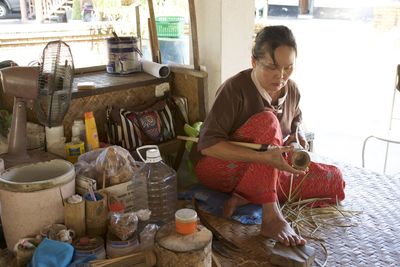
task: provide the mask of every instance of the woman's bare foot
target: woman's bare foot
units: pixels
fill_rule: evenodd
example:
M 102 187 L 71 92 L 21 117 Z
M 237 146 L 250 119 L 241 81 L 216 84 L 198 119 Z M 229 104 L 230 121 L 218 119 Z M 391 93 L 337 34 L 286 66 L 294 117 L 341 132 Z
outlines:
M 261 228 L 261 235 L 267 237 L 272 238 L 283 244 L 287 246 L 291 246 L 304 245 L 306 244 L 306 240 L 301 237 L 292 229 L 288 223 L 283 217 L 276 203 L 268 203 L 263 205 L 263 218 Z
M 223 217 L 228 218 L 230 218 L 238 207 L 241 206 L 245 205 L 249 203 L 250 202 L 236 193 L 233 193 L 230 199 L 227 200 L 224 205 L 222 213 Z

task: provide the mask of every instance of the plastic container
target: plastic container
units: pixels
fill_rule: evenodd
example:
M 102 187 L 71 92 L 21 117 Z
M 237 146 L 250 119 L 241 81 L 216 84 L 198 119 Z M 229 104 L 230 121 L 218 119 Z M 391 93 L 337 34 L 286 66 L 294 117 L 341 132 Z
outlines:
M 63 142 L 61 141 L 64 136 L 64 129 L 63 125 L 59 125 L 61 126 L 50 127 L 52 128 L 46 126 L 45 128 L 45 132 L 46 142 L 47 147 L 51 146 L 56 143 Z
M 64 158 L 66 157 L 65 150 L 65 142 L 66 140 L 64 136 L 64 129 L 63 125 L 59 125 L 61 126 L 45 127 L 46 147 L 47 151 L 62 157 Z
M 91 238 L 87 237 L 83 237 L 78 239 L 73 242 L 74 252 L 73 261 L 82 260 L 90 256 L 96 256 L 94 257 L 98 260 L 107 258 L 106 257 L 106 251 L 104 247 L 104 240 L 100 237 L 95 237 Z
M 70 162 L 59 159 L 31 164 L 23 164 L 7 169 L 0 174 L 0 190 L 1 212 L 1 219 L 5 237 L 8 247 L 11 251 L 19 239 L 24 237 L 34 235 L 40 232 L 44 226 L 55 223 L 59 223 L 64 221 L 63 199 L 67 198 L 75 193 L 75 171 L 74 167 Z
M 140 157 L 145 163 L 133 178 L 135 183 L 136 179 L 141 180 L 146 179 L 147 187 L 147 193 L 148 207 L 151 212 L 150 222 L 156 222 L 165 223 L 174 220 L 174 215 L 177 208 L 177 179 L 175 170 L 163 163 L 158 147 L 155 145 L 150 145 L 137 148 L 137 152 Z M 139 150 L 148 149 L 146 152 L 146 161 L 141 155 Z
M 161 16 L 156 18 L 156 28 L 158 36 L 161 37 L 178 38 L 182 36 L 184 31 L 184 17 L 178 16 Z
M 97 129 L 95 119 L 93 112 L 86 112 L 84 113 L 85 119 L 85 123 L 86 139 L 87 151 L 90 151 L 99 148 L 99 142 Z
M 76 163 L 78 159 L 79 156 L 85 153 L 85 149 L 84 142 L 81 141 L 79 137 L 80 136 L 73 136 L 72 138 L 72 142 L 66 143 L 65 145 L 66 155 L 66 159 L 72 163 Z
M 72 137 L 79 136 L 79 137 L 81 141 L 85 142 L 86 137 L 85 130 L 85 125 L 83 120 L 74 120 L 71 130 L 72 132 Z
M 189 209 L 185 208 L 186 209 L 181 209 L 176 212 L 175 215 L 175 220 L 176 232 L 177 232 L 184 235 L 195 233 L 197 228 L 197 213 L 193 209 Z
M 106 248 L 107 258 L 115 258 L 127 255 L 132 253 L 138 248 L 139 244 L 139 242 L 136 234 L 132 237 L 124 241 L 122 241 L 117 237 L 114 235 L 108 232 L 107 237 Z

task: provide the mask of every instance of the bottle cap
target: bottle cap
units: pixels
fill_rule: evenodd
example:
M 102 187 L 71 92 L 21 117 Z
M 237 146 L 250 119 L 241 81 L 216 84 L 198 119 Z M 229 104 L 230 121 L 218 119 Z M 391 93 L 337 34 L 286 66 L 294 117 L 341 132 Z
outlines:
M 79 136 L 74 136 L 71 138 L 71 142 L 76 143 L 80 143 L 81 141 Z
M 157 162 L 162 161 L 161 154 L 160 156 L 160 151 L 157 149 L 148 149 L 146 152 L 146 162 L 150 163 L 154 163 Z
M 93 118 L 94 118 L 94 116 L 93 112 L 85 112 L 84 115 L 86 120 Z
M 115 212 L 124 213 L 125 207 L 123 204 L 124 203 L 119 202 L 115 202 L 109 205 L 109 209 L 111 212 Z
M 76 120 L 74 120 L 73 123 L 76 124 L 84 124 L 84 121 L 80 119 Z

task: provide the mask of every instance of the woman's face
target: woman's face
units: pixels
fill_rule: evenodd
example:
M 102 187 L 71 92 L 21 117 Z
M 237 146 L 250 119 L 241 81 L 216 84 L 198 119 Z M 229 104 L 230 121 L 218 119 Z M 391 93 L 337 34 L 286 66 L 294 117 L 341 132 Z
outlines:
M 263 58 L 257 59 L 252 58 L 252 65 L 255 71 L 256 78 L 260 84 L 267 92 L 272 93 L 278 91 L 285 86 L 287 82 L 293 71 L 294 66 L 295 62 L 296 54 L 295 50 L 291 47 L 285 46 L 279 46 L 275 51 L 275 64 L 271 57 L 267 52 Z

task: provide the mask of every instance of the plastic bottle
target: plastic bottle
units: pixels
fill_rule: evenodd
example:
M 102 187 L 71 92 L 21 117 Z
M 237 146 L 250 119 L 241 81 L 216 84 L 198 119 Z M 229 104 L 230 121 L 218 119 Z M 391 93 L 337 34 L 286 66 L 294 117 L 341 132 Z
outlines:
M 66 159 L 72 163 L 76 163 L 79 156 L 85 153 L 85 149 L 84 142 L 81 141 L 79 137 L 80 136 L 73 136 L 71 142 L 65 144 Z
M 83 120 L 75 120 L 73 121 L 72 130 L 72 137 L 79 136 L 80 140 L 84 142 L 85 142 L 86 137 L 85 132 L 85 125 Z
M 87 151 L 90 151 L 99 148 L 99 142 L 96 124 L 93 112 L 86 112 L 84 113 L 85 119 L 85 123 L 86 139 Z
M 175 213 L 177 208 L 177 178 L 175 170 L 170 167 L 163 162 L 158 147 L 154 145 L 149 145 L 137 148 L 137 153 L 145 163 L 135 176 L 133 179 L 139 181 L 141 178 L 146 177 L 147 189 L 147 195 L 148 207 L 151 212 L 150 222 L 165 223 L 174 220 Z M 141 157 L 140 150 L 148 148 L 146 152 L 146 160 Z

